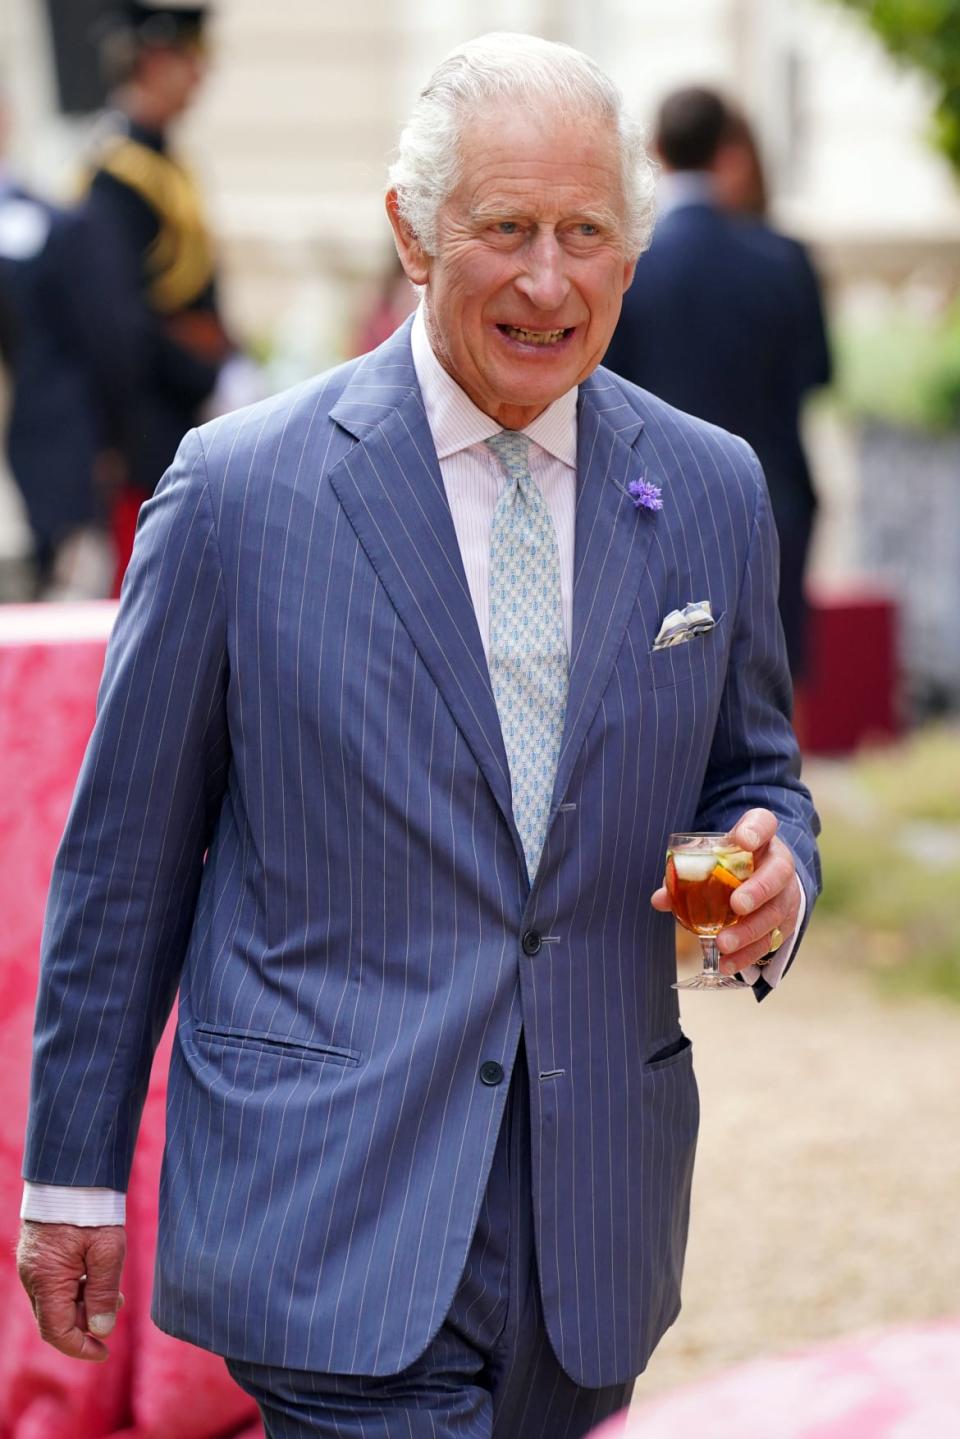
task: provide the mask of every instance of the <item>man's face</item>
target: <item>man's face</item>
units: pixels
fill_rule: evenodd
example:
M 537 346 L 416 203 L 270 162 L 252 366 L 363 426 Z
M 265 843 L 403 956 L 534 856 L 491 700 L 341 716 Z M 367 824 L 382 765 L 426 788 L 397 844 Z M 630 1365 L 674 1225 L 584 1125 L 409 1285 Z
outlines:
M 205 51 L 198 45 L 186 44 L 148 47 L 140 57 L 140 81 L 147 89 L 158 113 L 165 122 L 176 119 L 186 111 L 193 101 L 207 73 L 208 63 Z
M 540 120 L 519 106 L 512 114 L 488 111 L 467 122 L 461 135 L 461 180 L 440 210 L 436 254 L 427 255 L 398 219 L 392 192 L 387 203 L 407 276 L 427 288 L 427 324 L 433 346 L 442 364 L 478 407 L 506 428 L 520 429 L 598 366 L 609 342 L 636 262 L 626 254 L 623 192 L 616 132 L 599 121 L 547 112 Z

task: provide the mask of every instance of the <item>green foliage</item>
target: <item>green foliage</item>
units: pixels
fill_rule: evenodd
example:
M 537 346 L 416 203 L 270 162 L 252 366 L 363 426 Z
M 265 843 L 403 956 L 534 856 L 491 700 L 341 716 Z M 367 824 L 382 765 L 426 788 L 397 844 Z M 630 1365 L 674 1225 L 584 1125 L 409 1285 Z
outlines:
M 960 3 L 956 0 L 835 0 L 840 4 L 861 14 L 895 57 L 925 72 L 935 84 L 937 95 L 934 126 L 934 140 L 960 176 Z
M 930 864 L 910 854 L 894 833 L 887 837 L 874 825 L 851 824 L 848 820 L 833 817 L 824 829 L 821 847 L 824 872 L 824 888 L 818 908 L 872 931 L 901 934 L 909 945 L 921 946 L 932 936 L 939 935 L 942 920 L 955 930 L 956 896 L 960 891 L 960 861 L 942 866 Z M 941 914 L 945 900 L 949 899 L 949 913 Z M 960 940 L 955 947 L 960 962 Z
M 887 990 L 928 994 L 960 1001 L 960 940 L 957 929 L 957 897 L 960 893 L 960 731 L 945 729 L 928 731 L 902 745 L 864 753 L 844 767 L 844 784 L 835 788 L 825 776 L 822 788 L 811 780 L 824 822 L 821 840 L 824 886 L 814 923 L 838 926 L 850 947 L 851 961 L 861 963 Z
M 851 321 L 837 327 L 833 340 L 837 362 L 834 393 L 844 411 L 934 433 L 960 428 L 960 305 L 955 305 L 935 321 L 903 313 L 869 322 Z
M 881 809 L 887 820 L 895 823 L 924 822 L 954 826 L 960 836 L 960 732 L 956 728 L 932 726 L 892 751 L 885 749 L 865 749 L 857 760 L 857 774 L 866 792 Z M 955 893 L 960 900 L 960 889 Z

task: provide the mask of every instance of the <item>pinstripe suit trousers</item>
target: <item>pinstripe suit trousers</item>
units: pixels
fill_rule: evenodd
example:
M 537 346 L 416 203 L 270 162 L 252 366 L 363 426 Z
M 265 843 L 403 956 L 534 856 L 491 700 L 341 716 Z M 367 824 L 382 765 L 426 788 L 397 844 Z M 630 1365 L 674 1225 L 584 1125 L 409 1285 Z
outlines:
M 632 1384 L 589 1389 L 578 1386 L 560 1368 L 549 1342 L 541 1306 L 535 1256 L 531 1191 L 529 1080 L 522 1039 L 484 1200 L 463 1275 L 446 1319 L 419 1359 L 397 1375 L 377 1378 L 314 1373 L 227 1360 L 231 1375 L 259 1404 L 268 1439 L 578 1439 L 628 1402 Z

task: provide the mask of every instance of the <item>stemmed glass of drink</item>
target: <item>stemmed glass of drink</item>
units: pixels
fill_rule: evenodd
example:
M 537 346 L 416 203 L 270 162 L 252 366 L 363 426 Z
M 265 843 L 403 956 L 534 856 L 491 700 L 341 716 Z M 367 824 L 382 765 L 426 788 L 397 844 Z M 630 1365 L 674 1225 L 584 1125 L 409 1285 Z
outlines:
M 700 941 L 703 963 L 700 973 L 689 979 L 673 983 L 675 989 L 716 990 L 749 990 L 750 986 L 722 973 L 716 937 L 721 929 L 737 922 L 740 916 L 729 905 L 733 892 L 753 873 L 753 855 L 736 844 L 727 833 L 674 833 L 669 836 L 666 864 L 665 882 L 675 916 L 682 926 L 696 935 Z

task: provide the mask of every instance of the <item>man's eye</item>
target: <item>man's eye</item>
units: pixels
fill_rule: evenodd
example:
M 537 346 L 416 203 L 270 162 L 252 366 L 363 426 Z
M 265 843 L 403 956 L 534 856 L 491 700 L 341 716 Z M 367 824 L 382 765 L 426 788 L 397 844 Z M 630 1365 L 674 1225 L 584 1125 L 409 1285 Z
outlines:
M 582 222 L 577 227 L 577 234 L 587 237 L 593 237 L 599 234 L 599 227 L 591 222 Z
M 506 220 L 497 222 L 496 228 L 498 232 L 506 235 L 510 235 L 518 233 L 519 227 L 517 222 Z

